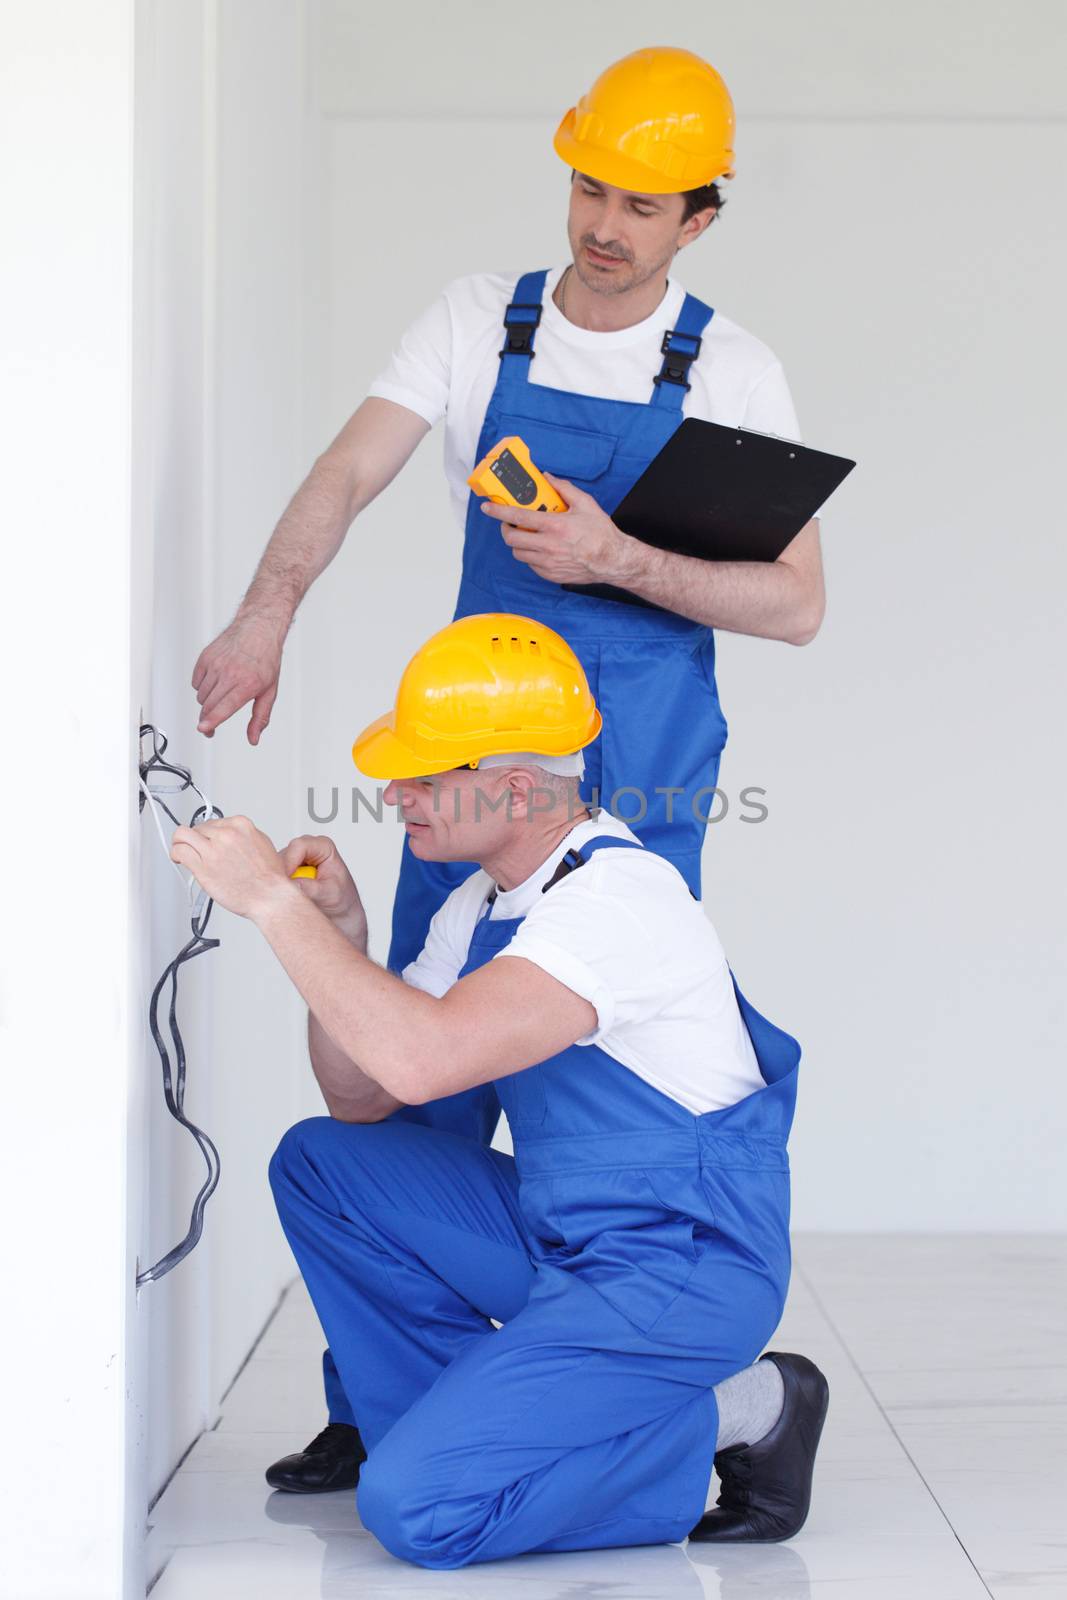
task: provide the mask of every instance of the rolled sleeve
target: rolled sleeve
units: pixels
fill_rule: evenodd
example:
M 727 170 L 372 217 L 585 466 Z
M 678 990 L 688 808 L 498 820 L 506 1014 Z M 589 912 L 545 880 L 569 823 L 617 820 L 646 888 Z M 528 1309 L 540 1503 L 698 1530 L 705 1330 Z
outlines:
M 383 398 L 404 407 L 422 418 L 433 428 L 445 414 L 437 399 L 431 400 L 424 394 L 390 381 L 384 377 L 373 382 L 368 391 L 368 397 Z
M 420 957 L 404 968 L 401 974 L 402 981 L 409 986 L 431 995 L 436 998 L 442 998 L 454 984 L 455 977 L 444 970 L 429 968 Z
M 453 334 L 451 313 L 446 290 L 405 331 L 386 368 L 375 379 L 368 390 L 368 395 L 389 400 L 413 411 L 433 427 L 445 416 L 449 400 L 453 355 Z
M 616 1011 L 615 999 L 610 988 L 590 966 L 574 953 L 532 933 L 526 933 L 521 928 L 508 946 L 492 959 L 499 959 L 503 956 L 520 957 L 530 961 L 573 992 L 589 1002 L 597 1012 L 597 1028 L 575 1042 L 581 1045 L 594 1044 L 614 1026 Z

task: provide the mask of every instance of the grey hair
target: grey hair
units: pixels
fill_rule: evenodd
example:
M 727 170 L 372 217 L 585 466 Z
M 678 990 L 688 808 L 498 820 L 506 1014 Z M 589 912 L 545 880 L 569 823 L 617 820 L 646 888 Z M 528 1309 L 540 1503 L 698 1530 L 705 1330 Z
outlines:
M 530 762 L 517 761 L 512 770 L 522 770 L 529 773 L 534 780 L 534 794 L 550 796 L 553 810 L 565 808 L 569 816 L 576 816 L 585 808 L 580 796 L 581 777 L 575 776 L 566 776 L 551 772 Z
M 543 768 L 535 766 L 529 768 L 536 776 L 539 787 L 551 793 L 557 802 L 566 801 L 577 798 L 581 781 L 578 777 L 563 776 L 547 771 Z

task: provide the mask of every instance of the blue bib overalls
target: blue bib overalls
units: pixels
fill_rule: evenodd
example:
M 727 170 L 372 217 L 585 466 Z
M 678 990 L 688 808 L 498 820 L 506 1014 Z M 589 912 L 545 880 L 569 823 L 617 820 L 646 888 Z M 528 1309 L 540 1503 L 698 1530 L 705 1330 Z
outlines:
M 522 1553 L 682 1540 L 702 1515 L 718 1430 L 714 1385 L 757 1359 L 780 1319 L 790 1272 L 787 1138 L 795 1104 L 799 1046 L 737 995 L 766 1085 L 729 1108 L 695 1116 L 596 1046 L 573 1046 L 545 1062 L 495 1082 L 514 1137 L 515 1157 L 454 1134 L 393 1119 L 365 1126 L 313 1118 L 288 1132 L 271 1163 L 271 1179 L 281 1220 L 327 1336 L 369 1452 L 357 1496 L 361 1520 L 392 1553 L 428 1567 L 449 1568 Z M 521 920 L 481 918 L 474 931 L 464 975 L 506 949 Z M 580 852 L 641 846 L 601 836 Z
M 709 628 L 658 608 L 632 605 L 572 592 L 539 577 L 504 544 L 498 522 L 481 514 L 481 500 L 472 494 L 467 509 L 461 582 L 455 617 L 501 610 L 535 617 L 560 632 L 579 656 L 605 720 L 604 732 L 586 751 L 585 799 L 598 790 L 601 804 L 609 809 L 616 794 L 618 811 L 648 847 L 674 863 L 697 896 L 700 891 L 700 854 L 711 797 L 693 798 L 715 786 L 726 730 L 714 679 L 714 635 Z M 680 425 L 688 369 L 713 310 L 687 294 L 675 328 L 665 332 L 663 370 L 649 374 L 649 403 L 624 402 L 552 389 L 529 382 L 546 277 L 543 271 L 521 276 L 506 315 L 498 377 L 480 433 L 477 460 L 503 437 L 520 434 L 539 467 L 579 485 L 610 514 Z M 389 967 L 398 972 L 421 952 L 431 916 L 452 889 L 474 869 L 467 864 L 421 862 L 405 845 L 393 919 Z
M 674 863 L 696 896 L 700 894 L 700 854 L 727 731 L 715 687 L 713 630 L 672 613 L 574 593 L 539 577 L 504 544 L 498 522 L 481 514 L 480 500 L 471 494 L 466 517 L 462 575 L 455 617 L 501 610 L 535 617 L 560 632 L 579 656 L 606 722 L 601 736 L 587 749 L 583 797 L 598 791 L 601 805 L 617 810 L 647 847 Z M 529 382 L 547 272 L 522 275 L 506 313 L 498 377 L 479 436 L 477 460 L 502 438 L 517 433 L 527 444 L 537 465 L 589 492 L 610 515 L 681 423 L 688 370 L 714 311 L 687 293 L 674 330 L 665 330 L 661 373 L 650 373 L 648 403 L 625 402 L 557 390 Z M 431 917 L 451 891 L 474 870 L 470 864 L 421 862 L 405 842 L 395 903 L 388 966 L 398 973 L 422 951 Z M 397 1118 L 491 1142 L 501 1109 L 492 1084 L 394 1114 Z M 322 1367 L 330 1420 L 355 1421 L 327 1350 Z

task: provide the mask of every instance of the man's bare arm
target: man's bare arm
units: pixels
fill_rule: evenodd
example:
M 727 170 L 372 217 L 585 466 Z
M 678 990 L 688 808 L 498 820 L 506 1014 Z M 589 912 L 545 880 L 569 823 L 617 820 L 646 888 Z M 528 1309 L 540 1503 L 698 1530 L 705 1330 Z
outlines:
M 307 1004 L 331 1047 L 329 1057 L 320 1051 L 316 1072 L 332 1113 L 345 1120 L 375 1121 L 400 1104 L 420 1104 L 522 1069 L 555 1054 L 596 1028 L 597 1013 L 592 1005 L 526 959 L 505 957 L 459 980 L 441 1000 L 423 992 L 367 959 L 294 885 L 281 884 L 250 914 Z M 368 1080 L 379 1085 L 387 1097 L 375 1104 L 366 1086 Z
M 713 628 L 801 645 L 811 642 L 819 630 L 826 607 L 818 521 L 812 518 L 775 562 L 708 562 L 692 557 L 661 551 L 633 539 L 629 563 L 623 566 L 616 581 L 628 590 L 667 609 Z
M 251 700 L 254 704 L 248 731 L 249 742 L 255 745 L 268 723 L 277 692 L 283 645 L 296 610 L 308 589 L 335 556 L 356 516 L 393 480 L 430 428 L 424 419 L 407 408 L 379 397 L 367 398 L 315 464 L 281 516 L 232 623 L 200 654 L 191 679 L 201 708 L 198 730 L 210 737 L 218 726 Z
M 801 645 L 815 637 L 824 615 L 825 599 L 818 518 L 810 519 L 775 562 L 711 562 L 656 549 L 621 531 L 591 495 L 566 480 L 545 473 L 570 507 L 565 513 L 545 513 L 482 502 L 482 513 L 501 523 L 501 536 L 515 557 L 548 582 L 615 585 L 709 627 Z
M 313 1011 L 308 1009 L 308 1046 L 312 1068 L 331 1116 L 347 1122 L 372 1122 L 381 1120 L 403 1104 L 369 1076 L 336 1044 Z M 332 922 L 363 957 L 367 957 L 367 934 L 365 920 L 360 913 L 351 932 L 340 919 Z
M 249 610 L 290 620 L 308 589 L 337 553 L 353 521 L 398 474 L 429 429 L 429 424 L 412 410 L 388 400 L 372 396 L 363 402 L 316 463 L 284 512 L 264 552 L 238 614 Z

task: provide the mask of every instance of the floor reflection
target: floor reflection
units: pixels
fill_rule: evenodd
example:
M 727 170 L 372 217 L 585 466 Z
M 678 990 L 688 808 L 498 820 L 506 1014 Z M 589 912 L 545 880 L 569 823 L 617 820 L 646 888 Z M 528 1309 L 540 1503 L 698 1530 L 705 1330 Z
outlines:
M 275 1493 L 266 1498 L 264 1509 L 271 1522 L 309 1530 L 324 1546 L 320 1582 L 321 1600 L 379 1600 L 422 1600 L 432 1594 L 436 1600 L 495 1600 L 510 1594 L 528 1600 L 705 1600 L 809 1600 L 811 1590 L 806 1566 L 798 1551 L 783 1545 L 749 1546 L 659 1545 L 523 1556 L 513 1560 L 484 1563 L 451 1572 L 429 1571 L 396 1560 L 354 1522 L 352 1497 L 349 1493 L 304 1498 Z

